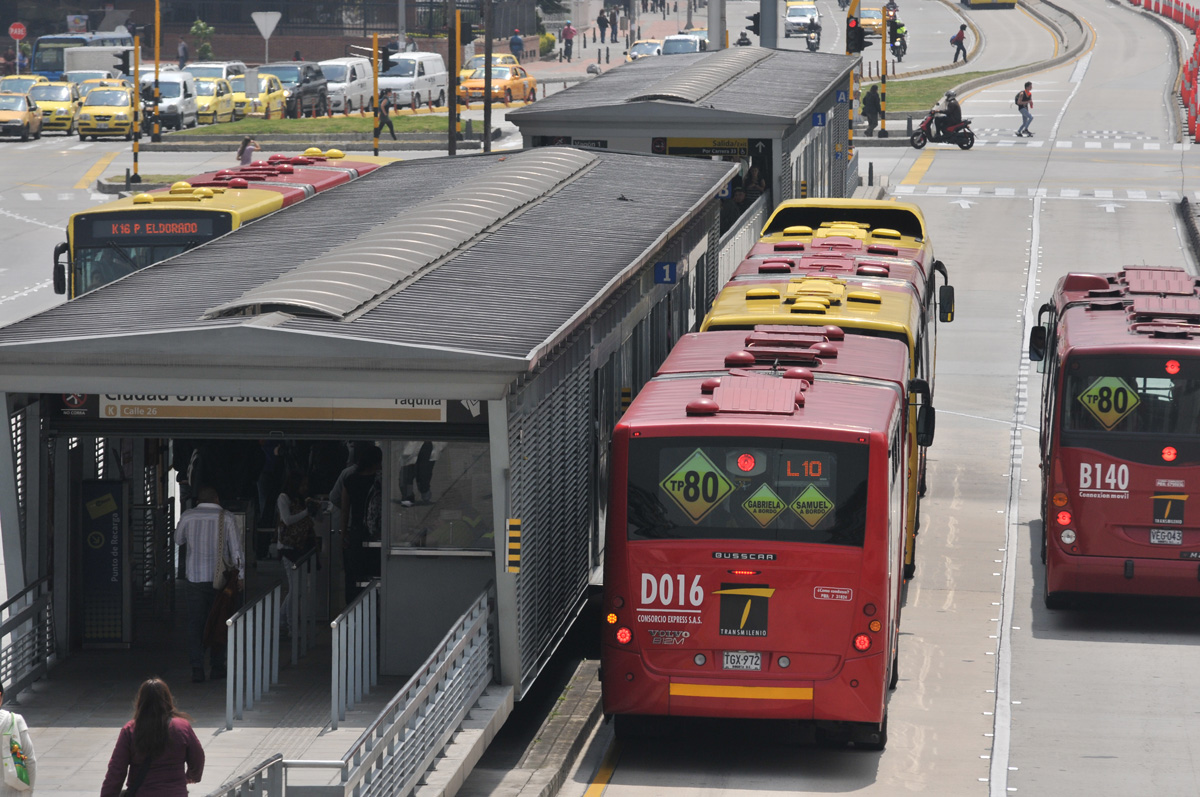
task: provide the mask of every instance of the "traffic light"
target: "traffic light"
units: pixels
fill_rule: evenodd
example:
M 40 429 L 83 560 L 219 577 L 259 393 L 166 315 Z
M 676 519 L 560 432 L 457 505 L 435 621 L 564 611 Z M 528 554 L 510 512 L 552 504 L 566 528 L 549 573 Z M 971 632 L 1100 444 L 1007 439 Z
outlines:
M 464 21 L 461 25 L 460 30 L 460 44 L 464 47 L 474 41 L 475 35 L 472 24 Z
M 760 35 L 759 25 L 760 23 L 760 11 L 746 17 L 752 23 L 745 28 L 748 30 L 756 36 Z
M 114 66 L 119 70 L 122 75 L 130 76 L 132 69 L 131 62 L 132 54 L 132 50 L 125 50 L 113 54 L 115 59 Z
M 847 28 L 846 32 L 847 52 L 852 53 L 862 52 L 870 43 L 865 42 L 865 32 L 858 17 L 847 17 Z

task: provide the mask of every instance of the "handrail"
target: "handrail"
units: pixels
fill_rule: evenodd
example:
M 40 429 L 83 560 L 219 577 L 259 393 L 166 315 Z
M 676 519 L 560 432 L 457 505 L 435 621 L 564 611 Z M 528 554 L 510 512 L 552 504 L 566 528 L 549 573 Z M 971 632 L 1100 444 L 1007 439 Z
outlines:
M 721 236 L 718 245 L 718 284 L 723 285 L 729 281 L 737 267 L 761 237 L 761 232 L 772 207 L 770 203 L 770 191 L 768 190 L 746 208 L 735 224 Z
M 53 609 L 51 583 L 47 577 L 33 583 L 3 605 L 11 615 L 0 623 L 0 638 L 11 637 L 9 644 L 0 651 L 0 677 L 13 698 L 48 671 L 53 661 L 55 649 Z M 23 601 L 19 608 L 13 608 Z
M 285 786 L 284 760 L 282 754 L 278 753 L 265 760 L 249 772 L 233 781 L 226 783 L 206 797 L 242 797 L 242 795 L 256 795 L 260 797 L 283 797 Z
M 14 596 L 2 604 L 0 604 L 0 614 L 8 609 L 15 603 L 28 596 L 27 594 L 37 589 L 44 584 L 48 585 L 50 582 L 50 577 L 46 576 L 32 583 L 19 592 Z
M 291 596 L 288 623 L 291 636 L 291 665 L 295 665 L 301 655 L 305 655 L 314 642 L 316 624 L 315 617 L 316 580 L 315 574 L 316 563 L 319 550 L 315 548 L 306 553 L 294 562 L 281 558 L 283 568 L 293 568 L 296 572 L 295 580 L 289 580 L 289 591 L 293 585 L 296 594 Z
M 243 709 L 253 709 L 255 703 L 279 681 L 279 658 L 281 585 L 277 584 L 227 619 L 226 676 L 226 730 L 232 730 L 234 719 L 242 719 Z
M 378 684 L 378 617 L 380 597 L 380 580 L 376 577 L 330 624 L 331 632 L 331 728 L 336 731 L 339 720 L 344 720 L 347 710 L 363 699 L 365 693 Z

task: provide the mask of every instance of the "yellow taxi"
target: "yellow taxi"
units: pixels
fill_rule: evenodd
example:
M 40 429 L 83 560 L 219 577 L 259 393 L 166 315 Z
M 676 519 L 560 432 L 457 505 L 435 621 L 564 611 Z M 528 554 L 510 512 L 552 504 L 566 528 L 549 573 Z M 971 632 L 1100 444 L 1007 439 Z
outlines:
M 126 140 L 132 139 L 134 130 L 136 97 L 131 88 L 102 86 L 93 88 L 84 99 L 77 115 L 77 128 L 81 142 L 86 140 L 89 135 L 96 140 L 101 136 L 124 136 Z
M 284 119 L 286 97 L 279 78 L 269 73 L 259 73 L 259 96 L 247 99 L 245 92 L 245 76 L 235 76 L 227 79 L 232 90 L 233 111 L 235 119 L 240 119 L 250 114 L 263 114 L 266 119 Z
M 522 67 L 516 66 L 495 67 L 491 69 L 492 74 L 491 83 L 493 100 L 501 100 L 509 104 L 516 99 L 532 102 L 536 100 L 536 79 Z M 486 72 L 480 67 L 458 85 L 459 100 L 463 102 L 481 102 L 483 98 Z
M 198 121 L 202 124 L 215 124 L 223 121 L 231 123 L 234 119 L 234 105 L 233 92 L 228 80 L 221 78 L 196 78 L 195 83 L 196 87 L 198 111 Z
M 120 78 L 96 78 L 86 80 L 79 84 L 79 90 L 81 98 L 85 98 L 92 90 L 103 87 L 110 88 L 124 88 L 129 89 L 133 86 L 127 81 Z
M 6 93 L 27 94 L 32 86 L 39 83 L 46 83 L 50 82 L 46 77 L 38 75 L 10 75 L 0 79 L 0 93 Z
M 478 69 L 483 68 L 485 61 L 485 56 L 481 55 L 476 55 L 468 60 L 459 71 L 459 80 L 460 82 L 469 78 Z M 511 54 L 502 54 L 496 53 L 492 55 L 492 62 L 495 66 L 510 67 L 516 67 L 520 65 L 515 56 Z
M 27 94 L 11 92 L 13 93 L 0 93 L 0 136 L 20 136 L 21 141 L 27 141 L 31 135 L 35 138 L 40 138 L 43 130 L 43 117 L 36 103 Z
M 864 7 L 860 9 L 860 22 L 866 35 L 882 36 L 884 28 L 884 13 L 882 8 L 870 8 Z
M 633 42 L 629 49 L 625 54 L 627 63 L 638 59 L 644 57 L 661 55 L 661 49 L 662 43 L 660 39 L 646 39 Z
M 69 82 L 36 83 L 29 91 L 29 96 L 36 102 L 42 113 L 43 119 L 43 127 L 45 131 L 60 130 L 70 137 L 75 131 L 76 116 L 80 101 L 80 95 L 77 85 Z

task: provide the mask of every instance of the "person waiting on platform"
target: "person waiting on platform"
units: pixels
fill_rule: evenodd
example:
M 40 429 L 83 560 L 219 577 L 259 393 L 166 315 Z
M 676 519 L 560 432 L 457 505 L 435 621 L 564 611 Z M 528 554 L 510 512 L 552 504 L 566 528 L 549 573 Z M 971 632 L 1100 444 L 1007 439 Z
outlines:
M 372 528 L 381 514 L 379 477 L 383 460 L 383 450 L 377 445 L 359 446 L 355 472 L 344 479 L 340 503 L 345 585 L 344 590 L 347 605 L 361 592 L 360 582 L 366 579 L 375 570 L 367 559 L 368 551 L 363 544 L 378 535 L 378 530 Z

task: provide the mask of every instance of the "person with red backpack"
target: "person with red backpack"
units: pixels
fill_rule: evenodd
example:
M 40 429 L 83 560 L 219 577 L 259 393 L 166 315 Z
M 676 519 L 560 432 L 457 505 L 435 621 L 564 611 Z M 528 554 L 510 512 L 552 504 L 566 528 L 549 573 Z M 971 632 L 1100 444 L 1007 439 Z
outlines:
M 1032 132 L 1028 129 L 1033 117 L 1031 110 L 1033 106 L 1032 97 L 1032 83 L 1027 81 L 1024 85 L 1024 89 L 1015 96 L 1015 101 L 1022 118 L 1022 123 L 1016 132 L 1016 136 L 1020 137 L 1023 136 L 1032 137 Z
M 967 24 L 962 24 L 956 34 L 950 38 L 950 43 L 956 47 L 954 56 L 953 63 L 957 63 L 960 52 L 965 64 L 967 61 L 967 52 L 965 46 L 965 35 L 967 28 Z

